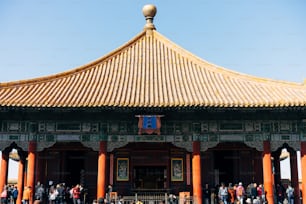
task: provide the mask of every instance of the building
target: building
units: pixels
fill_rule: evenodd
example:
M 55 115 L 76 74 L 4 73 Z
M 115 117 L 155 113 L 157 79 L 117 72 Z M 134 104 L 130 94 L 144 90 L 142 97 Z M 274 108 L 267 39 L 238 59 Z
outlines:
M 156 11 L 155 6 L 147 5 L 143 10 L 146 21 L 144 30 L 121 47 L 95 61 L 70 71 L 36 79 L 5 83 L 0 83 L 0 147 L 2 151 L 0 186 L 6 184 L 7 174 L 8 156 L 12 149 L 17 149 L 20 159 L 19 165 L 18 187 L 21 193 L 24 185 L 33 187 L 38 180 L 48 185 L 50 180 L 56 183 L 63 182 L 70 186 L 79 183 L 83 184 L 92 198 L 105 197 L 106 185 L 111 184 L 118 194 L 125 195 L 143 191 L 160 191 L 177 194 L 181 192 L 190 192 L 197 203 L 202 203 L 202 187 L 205 182 L 215 186 L 221 182 L 248 183 L 255 182 L 264 184 L 269 203 L 273 203 L 273 186 L 280 181 L 279 156 L 284 147 L 290 152 L 293 187 L 299 192 L 296 151 L 301 150 L 303 179 L 301 187 L 306 188 L 306 111 L 306 85 L 260 78 L 231 71 L 207 62 L 178 46 L 156 31 L 153 21 Z M 306 203 L 306 191 L 302 195 Z

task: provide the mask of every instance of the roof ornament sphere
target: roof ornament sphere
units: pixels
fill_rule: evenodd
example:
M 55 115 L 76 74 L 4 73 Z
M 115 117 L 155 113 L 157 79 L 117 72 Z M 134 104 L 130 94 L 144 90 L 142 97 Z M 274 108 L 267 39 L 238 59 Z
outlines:
M 146 25 L 144 26 L 144 30 L 154 30 L 156 29 L 153 23 L 153 20 L 155 16 L 157 11 L 156 6 L 152 4 L 147 4 L 149 5 L 145 5 L 142 10 L 144 17 L 145 15 L 146 21 Z

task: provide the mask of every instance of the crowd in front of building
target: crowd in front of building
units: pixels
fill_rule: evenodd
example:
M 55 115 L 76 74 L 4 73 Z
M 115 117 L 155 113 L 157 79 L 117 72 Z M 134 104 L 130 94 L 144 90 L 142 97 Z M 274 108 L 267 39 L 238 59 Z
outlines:
M 230 183 L 226 186 L 224 182 L 214 188 L 210 188 L 208 184 L 205 184 L 205 187 L 203 189 L 203 203 L 206 204 L 221 204 L 219 203 L 226 204 L 263 204 L 267 203 L 266 196 L 266 192 L 265 192 L 263 184 L 251 183 L 245 187 L 243 186 L 242 182 L 237 183 L 239 184 L 234 184 Z M 275 187 L 274 199 L 276 204 L 281 204 L 285 203 L 294 204 L 294 189 L 289 183 L 286 189 L 282 184 L 277 184 Z
M 206 183 L 203 189 L 203 204 L 266 204 L 267 202 L 264 187 L 262 184 L 252 183 L 244 187 L 242 182 L 235 184 L 230 183 L 227 185 L 223 183 L 212 188 Z M 35 204 L 43 203 L 54 204 L 82 204 L 89 203 L 86 196 L 86 190 L 82 185 L 78 184 L 70 188 L 63 183 L 60 183 L 55 185 L 51 182 L 47 188 L 38 181 L 34 190 L 26 186 L 24 189 L 22 197 L 22 204 L 28 204 L 33 202 Z M 275 185 L 274 198 L 276 204 L 294 204 L 294 189 L 289 183 L 286 188 L 280 184 Z M 1 204 L 15 204 L 19 193 L 16 185 L 5 185 L 1 193 Z M 112 202 L 110 195 L 113 190 L 113 186 L 108 185 L 105 198 L 99 198 L 98 200 L 94 200 L 93 203 L 99 204 L 104 203 L 124 204 L 123 199 L 119 199 L 114 202 Z M 177 197 L 171 194 L 167 203 L 174 204 L 178 203 Z
M 23 191 L 22 198 L 22 204 L 28 204 L 32 203 L 37 204 L 41 203 L 46 204 L 44 203 L 53 204 L 82 204 L 86 203 L 87 196 L 86 189 L 84 189 L 82 185 L 78 184 L 74 186 L 70 187 L 66 186 L 65 183 L 61 183 L 54 185 L 53 183 L 49 183 L 49 185 L 46 189 L 45 186 L 38 181 L 34 190 L 29 186 L 25 186 Z M 1 204 L 16 204 L 17 199 L 19 193 L 16 185 L 5 185 L 1 193 Z
M 86 203 L 87 195 L 86 190 L 82 185 L 78 184 L 74 186 L 70 187 L 66 186 L 66 184 L 65 183 L 53 184 L 53 182 L 50 182 L 48 187 L 46 188 L 39 181 L 35 187 L 34 198 L 34 204 L 37 203 L 62 204 L 81 204 Z

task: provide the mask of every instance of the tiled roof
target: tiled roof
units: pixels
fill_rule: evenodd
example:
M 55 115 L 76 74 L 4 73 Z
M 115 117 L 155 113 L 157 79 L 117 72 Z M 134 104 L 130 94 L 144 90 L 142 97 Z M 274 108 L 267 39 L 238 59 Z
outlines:
M 75 69 L 55 75 L 29 80 L 5 83 L 0 83 L 0 107 L 30 107 L 34 108 L 53 107 L 63 108 L 68 107 L 83 107 L 87 108 L 96 107 L 127 107 L 142 108 L 157 107 L 161 108 L 184 107 L 246 107 L 306 107 L 306 85 L 255 77 L 231 71 L 207 62 L 195 56 L 167 39 L 155 30 L 150 30 L 142 32 L 123 46 L 109 54 L 91 63 Z

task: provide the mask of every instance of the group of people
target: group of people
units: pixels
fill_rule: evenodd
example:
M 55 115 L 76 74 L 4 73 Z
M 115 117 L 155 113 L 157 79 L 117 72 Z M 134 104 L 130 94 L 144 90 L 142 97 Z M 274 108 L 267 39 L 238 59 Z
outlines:
M 34 204 L 44 203 L 53 204 L 80 204 L 85 203 L 84 200 L 85 200 L 84 189 L 81 185 L 78 184 L 72 188 L 66 187 L 64 183 L 61 183 L 56 185 L 50 184 L 48 188 L 45 188 L 44 185 L 38 182 L 34 190 L 34 192 L 30 186 L 25 186 L 23 191 L 22 200 L 22 204 L 29 204 L 33 200 Z M 17 186 L 9 187 L 10 186 L 5 186 L 1 194 L 1 204 L 15 204 L 18 197 L 18 191 Z
M 207 183 L 203 189 L 203 204 L 262 204 L 266 203 L 265 192 L 262 184 L 251 183 L 245 189 L 241 181 L 237 184 L 230 183 L 227 185 L 223 183 L 215 188 L 210 188 Z M 82 186 L 78 184 L 70 188 L 63 183 L 55 185 L 51 182 L 46 190 L 44 185 L 38 182 L 34 190 L 34 192 L 30 186 L 25 186 L 22 197 L 22 204 L 29 204 L 32 198 L 34 197 L 34 204 L 44 203 L 53 204 L 81 204 L 86 203 L 86 191 Z M 286 198 L 289 204 L 294 204 L 294 188 L 289 184 L 285 189 L 283 185 L 277 184 L 275 187 L 275 199 L 278 204 L 282 204 Z M 16 185 L 5 185 L 1 193 L 1 204 L 15 204 L 19 193 Z M 106 197 L 98 199 L 93 202 L 98 204 L 105 203 L 111 203 L 111 198 L 110 196 L 113 190 L 112 186 L 110 184 L 106 190 Z M 175 203 L 173 197 L 169 196 L 169 203 Z M 122 199 L 118 199 L 118 203 L 122 202 Z
M 15 204 L 18 197 L 18 191 L 17 186 L 11 185 L 6 185 L 8 186 L 4 186 L 2 191 L 1 194 L 1 204 Z
M 80 204 L 85 203 L 86 193 L 84 187 L 79 184 L 76 185 L 72 187 L 71 188 L 65 185 L 65 183 L 60 183 L 56 185 L 52 184 L 54 183 L 49 183 L 49 188 L 45 189 L 43 184 L 42 184 L 38 182 L 36 186 L 35 185 L 34 203 L 39 203 L 60 204 Z
M 243 203 L 250 204 L 260 204 L 267 203 L 265 192 L 262 184 L 257 185 L 256 183 L 250 183 L 245 189 L 241 181 L 237 184 L 229 183 L 227 186 L 223 183 L 215 188 L 210 188 L 207 183 L 203 189 L 203 203 L 206 204 L 245 204 Z M 286 189 L 283 185 L 277 184 L 275 187 L 275 200 L 277 204 L 282 204 L 286 198 L 289 204 L 294 204 L 294 189 L 289 183 Z
M 78 184 L 70 188 L 65 185 L 65 183 L 62 183 L 55 185 L 53 183 L 49 183 L 49 186 L 45 189 L 44 185 L 39 182 L 38 181 L 33 190 L 30 186 L 25 186 L 23 190 L 22 197 L 22 204 L 27 204 L 32 203 L 37 204 L 41 203 L 46 204 L 44 203 L 53 204 L 81 204 L 86 203 L 86 196 L 87 194 L 86 189 L 82 185 Z M 0 200 L 1 204 L 16 204 L 19 192 L 18 191 L 17 185 L 5 185 L 2 190 L 0 196 Z
M 276 200 L 278 204 L 282 204 L 283 203 L 286 198 L 289 204 L 294 204 L 294 188 L 289 184 L 287 188 L 286 188 L 281 184 L 277 184 L 276 187 L 276 194 L 275 192 L 276 196 Z
M 258 185 L 256 183 L 252 183 L 248 185 L 246 189 L 244 187 L 241 181 L 237 184 L 234 184 L 230 183 L 227 185 L 224 184 L 226 183 L 222 183 L 214 189 L 210 189 L 208 185 L 209 184 L 206 184 L 204 189 L 203 190 L 204 204 L 216 204 L 220 203 L 227 204 L 241 204 L 246 203 L 261 204 L 266 202 L 265 197 L 264 189 L 262 184 Z

